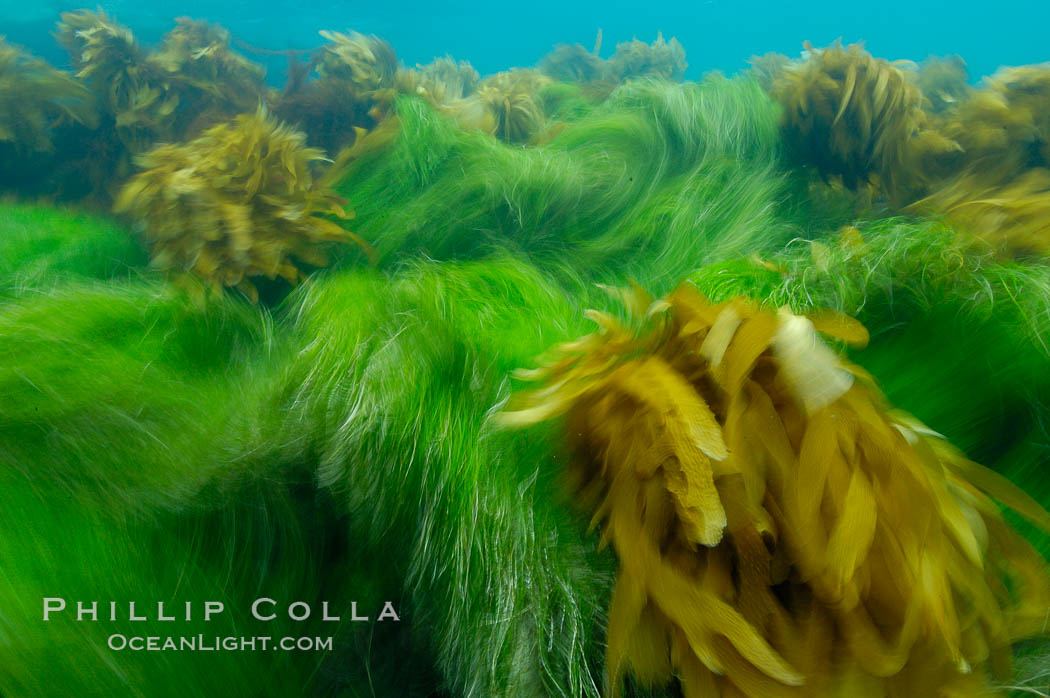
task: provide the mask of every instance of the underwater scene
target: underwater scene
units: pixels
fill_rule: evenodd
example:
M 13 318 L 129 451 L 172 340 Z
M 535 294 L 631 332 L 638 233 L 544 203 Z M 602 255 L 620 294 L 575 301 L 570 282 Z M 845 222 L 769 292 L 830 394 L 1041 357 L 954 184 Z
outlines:
M 0 697 L 871 698 L 1050 697 L 1050 61 L 1050 8 L 1033 3 L 886 6 L 681 4 L 369 6 L 329 3 L 108 2 L 94 8 L 57 1 L 0 4 Z

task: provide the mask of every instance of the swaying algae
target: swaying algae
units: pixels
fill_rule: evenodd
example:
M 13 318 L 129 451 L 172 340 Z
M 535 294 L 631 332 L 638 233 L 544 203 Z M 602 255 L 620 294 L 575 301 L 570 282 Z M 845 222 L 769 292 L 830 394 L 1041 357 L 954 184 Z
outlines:
M 1050 455 L 1050 197 L 1050 74 L 1044 65 L 1010 69 L 970 87 L 960 58 L 913 64 L 877 59 L 858 46 L 809 47 L 800 59 L 767 54 L 743 75 L 684 81 L 685 50 L 675 38 L 619 43 L 612 52 L 563 44 L 537 64 L 486 76 L 453 56 L 406 68 L 382 37 L 324 29 L 316 52 L 288 52 L 288 83 L 273 87 L 224 28 L 184 18 L 153 48 L 112 17 L 87 10 L 63 14 L 56 34 L 73 67 L 63 72 L 11 43 L 0 43 L 0 621 L 0 694 L 7 696 L 542 696 L 975 696 L 1041 692 L 1050 594 L 1050 491 L 1042 472 Z M 314 651 L 273 649 L 260 638 L 320 640 Z M 154 636 L 158 651 L 120 645 Z M 165 650 L 191 638 L 196 651 Z

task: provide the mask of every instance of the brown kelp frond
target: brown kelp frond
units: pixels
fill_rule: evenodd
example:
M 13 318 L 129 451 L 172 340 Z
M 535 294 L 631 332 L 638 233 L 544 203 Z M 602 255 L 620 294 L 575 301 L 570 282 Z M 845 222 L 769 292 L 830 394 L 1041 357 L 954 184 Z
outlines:
M 543 57 L 539 64 L 539 70 L 556 81 L 582 83 L 609 81 L 612 77 L 608 63 L 597 55 L 579 44 L 562 44 Z
M 943 114 L 953 109 L 967 97 L 972 89 L 969 84 L 966 63 L 959 55 L 952 55 L 943 57 L 932 56 L 923 61 L 913 75 L 915 83 L 927 101 L 929 110 L 935 114 Z
M 152 248 L 152 264 L 176 275 L 193 274 L 217 290 L 225 286 L 238 287 L 254 300 L 258 297 L 251 277 L 281 278 L 294 285 L 302 276 L 301 263 L 321 267 L 329 263 L 323 243 L 360 239 L 324 216 L 347 217 L 342 201 L 333 191 L 316 183 L 309 167 L 323 156 L 320 151 L 305 147 L 305 136 L 276 121 L 261 109 L 255 113 L 238 116 L 232 123 L 217 125 L 186 145 L 161 145 L 138 160 L 144 170 L 126 184 L 117 201 L 116 211 L 131 213 L 142 221 Z
M 989 245 L 1000 256 L 1047 255 L 1050 251 L 1050 169 L 1035 168 L 1023 172 L 1018 176 L 1001 184 L 991 182 L 978 171 L 963 174 L 949 182 L 929 196 L 915 203 L 911 208 L 918 211 L 942 214 L 959 230 L 973 235 Z
M 380 120 L 373 100 L 350 89 L 343 82 L 330 79 L 318 79 L 307 82 L 300 90 L 282 95 L 273 103 L 273 113 L 279 118 L 306 133 L 310 144 L 332 154 L 354 143 L 359 129 L 368 131 Z
M 748 60 L 749 68 L 748 73 L 756 79 L 766 92 L 772 92 L 774 84 L 780 75 L 792 62 L 788 56 L 773 51 L 759 56 L 753 56 Z
M 539 90 L 551 83 L 551 79 L 536 70 L 514 69 L 488 77 L 480 82 L 477 92 L 471 97 L 449 105 L 448 109 L 464 127 L 485 131 L 508 143 L 527 143 L 541 131 L 546 121 Z
M 329 78 L 344 82 L 363 95 L 394 87 L 398 64 L 396 53 L 390 44 L 376 36 L 366 35 L 353 31 L 348 34 L 330 31 L 320 31 L 321 36 L 331 43 L 324 46 L 318 69 L 321 78 Z
M 23 154 L 34 151 L 52 151 L 54 147 L 52 139 L 54 129 L 64 123 L 74 122 L 93 125 L 97 117 L 90 92 L 67 73 L 54 69 L 44 61 L 28 54 L 8 42 L 0 35 L 0 143 L 11 144 L 15 151 Z
M 254 109 L 262 99 L 265 93 L 263 68 L 231 50 L 229 31 L 219 26 L 185 17 L 176 18 L 177 26 L 166 35 L 159 50 L 148 59 L 167 73 L 173 75 L 229 105 L 236 112 Z
M 989 244 L 1001 255 L 1045 254 L 1050 252 L 1050 136 L 1050 64 L 1001 69 L 941 118 L 943 132 L 965 150 L 960 167 L 943 175 L 927 196 L 913 205 L 913 210 L 946 215 L 960 231 L 972 233 Z
M 303 66 L 303 74 L 273 103 L 273 111 L 278 117 L 304 131 L 312 145 L 320 147 L 332 155 L 351 145 L 361 130 L 369 130 L 387 116 L 397 94 L 403 91 L 414 91 L 417 77 L 410 71 L 400 70 L 394 49 L 384 40 L 354 32 L 347 34 L 322 30 L 321 35 L 330 42 L 320 48 L 311 61 Z M 317 79 L 306 80 L 306 74 L 315 71 Z
M 609 612 L 607 642 L 608 693 L 618 696 L 625 673 L 646 685 L 663 684 L 678 676 L 684 696 L 986 696 L 990 675 L 1009 675 L 1012 641 L 1041 631 L 1050 601 L 1050 578 L 1039 555 L 1003 521 L 992 495 L 1047 528 L 1049 516 L 1025 495 L 964 457 L 912 417 L 892 411 L 861 369 L 846 364 L 818 336 L 863 345 L 868 333 L 852 318 L 827 311 L 806 317 L 764 310 L 741 298 L 714 305 L 688 285 L 654 303 L 639 290 L 624 293 L 634 322 L 628 327 L 607 314 L 591 313 L 600 330 L 557 348 L 544 366 L 518 375 L 542 385 L 518 398 L 499 418 L 506 425 L 524 425 L 567 414 L 566 432 L 576 454 L 570 468 L 605 542 L 612 542 L 620 563 Z
M 436 106 L 444 105 L 469 96 L 477 90 L 481 77 L 468 61 L 456 61 L 450 56 L 436 59 L 427 65 L 418 66 L 412 92 L 420 95 Z
M 988 181 L 994 178 L 1004 181 L 1018 171 L 1034 167 L 1050 167 L 1050 64 L 1002 69 L 984 82 L 982 88 L 973 92 L 946 121 L 945 132 L 963 146 L 967 155 L 967 164 Z
M 666 42 L 660 32 L 657 38 L 651 45 L 634 38 L 631 42 L 618 43 L 613 56 L 609 59 L 608 66 L 613 75 L 620 81 L 638 77 L 653 77 L 671 80 L 681 80 L 686 68 L 685 51 L 675 37 Z
M 914 199 L 916 188 L 921 192 L 926 183 L 920 165 L 937 169 L 939 161 L 953 157 L 960 150 L 957 144 L 929 126 L 920 91 L 899 68 L 884 60 L 874 58 L 858 44 L 843 47 L 837 43 L 825 49 L 815 49 L 806 42 L 807 58 L 782 70 L 774 85 L 773 94 L 783 106 L 782 133 L 803 161 L 814 166 L 823 177 L 840 177 L 851 189 L 869 183 L 881 188 L 894 200 L 905 203 Z
M 158 139 L 171 139 L 175 134 L 175 112 L 179 105 L 179 93 L 171 88 L 170 79 L 156 66 L 146 60 L 146 54 L 136 41 L 130 30 L 114 22 L 103 12 L 80 11 L 63 13 L 57 34 L 59 40 L 69 53 L 78 78 L 85 81 L 97 96 L 101 109 L 112 117 L 122 141 L 133 152 L 142 152 Z

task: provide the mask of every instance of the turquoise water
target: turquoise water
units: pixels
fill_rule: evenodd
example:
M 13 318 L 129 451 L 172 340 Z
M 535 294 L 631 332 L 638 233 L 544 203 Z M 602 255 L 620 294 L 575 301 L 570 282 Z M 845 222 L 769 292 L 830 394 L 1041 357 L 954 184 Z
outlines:
M 457 2 L 440 3 L 410 2 L 371 4 L 315 1 L 223 2 L 200 0 L 167 0 L 147 3 L 118 0 L 98 4 L 147 43 L 155 41 L 171 28 L 173 17 L 186 15 L 222 24 L 239 40 L 270 50 L 314 48 L 322 43 L 316 32 L 326 29 L 377 34 L 393 44 L 404 64 L 424 63 L 448 53 L 461 60 L 468 60 L 484 75 L 515 66 L 532 66 L 557 43 L 579 43 L 592 48 L 598 29 L 603 30 L 603 55 L 610 55 L 616 44 L 634 37 L 651 42 L 659 31 L 678 38 L 686 50 L 690 79 L 714 68 L 729 73 L 743 69 L 749 56 L 773 51 L 797 56 L 805 39 L 820 47 L 840 38 L 847 43 L 863 40 L 870 52 L 879 57 L 920 60 L 929 55 L 959 54 L 966 59 L 973 79 L 992 73 L 1000 66 L 1050 61 L 1046 37 L 1050 19 L 1050 3 L 1029 0 L 997 3 L 951 2 L 871 3 L 737 3 L 722 1 L 640 3 L 619 1 L 590 3 L 532 2 L 525 5 Z M 0 3 L 0 33 L 56 64 L 68 59 L 49 36 L 61 12 L 96 5 L 54 0 L 47 2 L 5 2 Z M 271 83 L 280 83 L 285 68 L 281 59 L 259 59 L 267 63 Z

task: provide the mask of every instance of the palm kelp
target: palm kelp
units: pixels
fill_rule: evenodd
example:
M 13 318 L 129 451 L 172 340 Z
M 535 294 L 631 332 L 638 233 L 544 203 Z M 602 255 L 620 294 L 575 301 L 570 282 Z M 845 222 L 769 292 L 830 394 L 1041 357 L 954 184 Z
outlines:
M 0 144 L 11 147 L 15 153 L 24 156 L 35 151 L 54 151 L 54 129 L 65 121 L 92 125 L 96 118 L 95 107 L 89 91 L 67 73 L 54 69 L 44 61 L 30 55 L 10 44 L 0 35 Z
M 218 291 L 225 286 L 237 287 L 254 300 L 259 296 L 251 277 L 281 278 L 294 285 L 302 276 L 301 265 L 324 266 L 329 262 L 323 243 L 360 239 L 322 216 L 347 217 L 340 198 L 311 173 L 311 165 L 322 158 L 322 152 L 305 147 L 305 136 L 281 124 L 261 110 L 214 127 L 186 145 L 161 145 L 138 159 L 144 171 L 133 177 L 119 194 L 116 210 L 131 213 L 144 223 L 151 246 L 152 266 L 179 275 L 191 273 Z
M 758 78 L 772 83 L 772 92 L 785 109 L 782 121 L 784 136 L 800 163 L 813 168 L 825 178 L 836 177 L 852 189 L 871 187 L 874 196 L 887 199 L 896 209 L 945 216 L 965 235 L 978 237 L 1004 255 L 1044 254 L 1050 246 L 1044 214 L 1050 207 L 1045 197 L 1050 155 L 1050 69 L 1043 65 L 1002 69 L 978 90 L 967 85 L 965 64 L 958 57 L 927 60 L 922 66 L 902 68 L 870 56 L 857 45 L 815 50 L 807 44 L 807 58 L 784 67 L 775 57 L 757 68 Z
M 928 196 L 913 205 L 914 210 L 943 214 L 963 231 L 975 235 L 1005 255 L 1045 254 L 1050 248 L 1050 229 L 1046 216 L 1050 209 L 1050 67 L 1044 65 L 1003 69 L 987 80 L 981 89 L 975 90 L 942 118 L 944 133 L 962 146 L 965 155 L 961 172 L 952 177 L 944 177 Z
M 146 60 L 147 51 L 140 46 L 129 29 L 112 21 L 105 13 L 82 10 L 63 14 L 57 33 L 58 39 L 70 54 L 78 78 L 84 81 L 95 93 L 103 110 L 113 121 L 122 142 L 133 153 L 143 152 L 158 140 L 175 137 L 176 110 L 179 105 L 179 96 L 172 86 L 173 77 Z
M 917 189 L 921 194 L 927 184 L 927 170 L 943 167 L 941 162 L 959 151 L 959 145 L 929 126 L 921 92 L 900 69 L 882 59 L 875 59 L 858 45 L 817 49 L 806 43 L 806 59 L 781 69 L 773 83 L 773 94 L 784 107 L 782 126 L 784 137 L 802 162 L 815 168 L 822 177 L 839 177 L 850 188 L 870 185 L 884 192 L 899 204 L 911 202 Z
M 578 44 L 568 45 L 563 43 L 542 58 L 539 64 L 539 69 L 545 74 L 557 81 L 582 83 L 606 81 L 612 78 L 608 62 L 602 59 L 597 52 L 593 52 Z
M 995 178 L 1001 182 L 1019 172 L 1032 167 L 1050 167 L 1050 65 L 1006 68 L 987 79 L 981 89 L 975 91 L 946 118 L 944 129 L 947 135 L 958 141 L 967 154 L 967 164 L 989 180 Z
M 621 695 L 622 674 L 630 672 L 643 684 L 658 686 L 678 677 L 684 696 L 748 695 L 755 696 L 872 695 L 987 695 L 989 674 L 1009 677 L 1010 643 L 1042 632 L 1050 590 L 1045 561 L 1003 521 L 985 487 L 1050 532 L 1050 516 L 1026 495 L 969 461 L 915 419 L 891 412 L 864 374 L 837 359 L 814 329 L 853 343 L 866 343 L 867 331 L 844 315 L 817 314 L 810 320 L 782 309 L 778 314 L 738 300 L 715 304 L 686 287 L 653 304 L 641 291 L 626 294 L 637 328 L 625 328 L 609 314 L 591 314 L 601 331 L 563 346 L 545 366 L 521 375 L 543 384 L 502 414 L 503 424 L 529 424 L 567 413 L 565 432 L 574 446 L 573 476 L 602 529 L 602 544 L 612 542 L 620 563 L 608 620 L 607 663 L 609 695 Z
M 468 61 L 456 61 L 450 56 L 435 59 L 429 64 L 421 66 L 413 73 L 414 83 L 412 92 L 422 96 L 435 106 L 446 105 L 469 96 L 477 90 L 481 77 Z
M 994 178 L 988 177 L 979 169 L 969 171 L 947 182 L 930 195 L 915 203 L 913 209 L 936 212 L 942 215 L 1004 256 L 1043 256 L 1050 250 L 1050 169 L 1038 168 L 1026 171 L 1002 183 L 996 183 Z
M 229 34 L 219 27 L 182 18 L 155 53 L 139 44 L 130 30 L 114 21 L 103 12 L 81 11 L 63 13 L 56 36 L 69 53 L 78 79 L 93 92 L 103 118 L 95 130 L 70 134 L 71 146 L 63 170 L 78 169 L 91 173 L 92 194 L 101 195 L 131 173 L 131 160 L 157 143 L 188 139 L 207 127 L 258 107 L 265 95 L 261 69 L 229 50 Z
M 609 71 L 620 80 L 642 77 L 655 77 L 671 80 L 681 80 L 687 66 L 684 49 L 674 36 L 670 41 L 665 41 L 661 33 L 651 45 L 634 38 L 631 42 L 618 43 L 615 52 L 608 62 Z
M 965 61 L 958 55 L 942 57 L 929 57 L 920 64 L 914 76 L 915 83 L 927 101 L 930 111 L 935 114 L 943 114 L 952 110 L 967 97 L 971 90 L 968 79 L 968 73 Z
M 158 50 L 149 56 L 149 60 L 181 83 L 199 92 L 193 105 L 183 105 L 184 109 L 203 112 L 194 120 L 197 124 L 212 125 L 209 121 L 220 121 L 233 115 L 254 110 L 265 97 L 264 69 L 230 50 L 230 33 L 221 27 L 204 22 L 183 17 L 177 19 L 177 26 L 167 34 Z M 199 132 L 202 128 L 189 127 L 189 134 Z
M 1050 268 L 1045 260 L 997 260 L 992 249 L 976 249 L 943 223 L 896 218 L 862 223 L 822 242 L 799 241 L 764 260 L 742 259 L 711 265 L 691 274 L 690 278 L 708 297 L 721 301 L 742 293 L 770 308 L 787 306 L 802 314 L 824 306 L 857 318 L 874 330 L 870 345 L 852 358 L 875 376 L 894 404 L 908 410 L 971 455 L 1025 477 L 1042 467 L 1038 459 L 1050 454 L 1050 444 L 1039 435 L 1050 413 L 1050 374 L 1043 368 L 1050 357 Z M 938 361 L 932 364 L 914 360 L 933 344 L 938 345 Z M 1026 453 L 1025 442 L 1036 447 L 1041 456 Z M 940 343 L 942 337 L 959 337 L 958 342 Z
M 305 132 L 312 146 L 323 148 L 333 157 L 341 148 L 353 145 L 359 131 L 372 129 L 386 114 L 396 95 L 403 88 L 397 56 L 390 44 L 380 38 L 353 32 L 347 34 L 321 30 L 320 35 L 329 42 L 315 52 L 311 60 L 302 70 L 307 75 L 316 72 L 316 78 L 289 86 L 274 102 L 273 109 L 277 116 Z
M 462 104 L 455 110 L 466 127 L 479 129 L 509 143 L 524 143 L 535 137 L 543 127 L 545 116 L 542 110 L 539 91 L 549 83 L 549 79 L 537 71 L 527 70 L 513 70 L 495 75 L 480 81 L 474 100 L 479 109 Z M 476 120 L 472 115 L 477 112 Z

